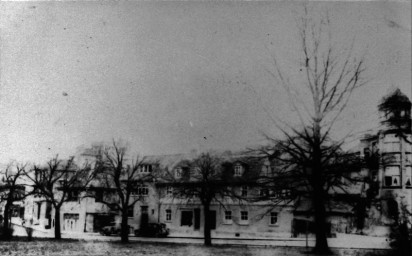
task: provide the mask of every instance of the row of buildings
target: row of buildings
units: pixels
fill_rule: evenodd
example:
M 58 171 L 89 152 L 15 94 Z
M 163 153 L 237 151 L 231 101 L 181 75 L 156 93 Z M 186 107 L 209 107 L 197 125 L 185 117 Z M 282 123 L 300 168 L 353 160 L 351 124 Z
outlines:
M 371 235 L 384 236 L 388 234 L 391 226 L 402 211 L 411 210 L 412 202 L 412 158 L 411 129 L 411 101 L 397 89 L 384 99 L 396 108 L 380 108 L 383 122 L 375 132 L 363 135 L 354 151 L 367 161 L 375 162 L 367 168 L 351 173 L 351 177 L 368 177 L 351 184 L 349 190 L 340 196 L 349 200 L 336 201 L 327 207 L 330 234 L 361 232 Z M 286 189 L 273 190 L 273 197 L 255 201 L 269 192 L 251 181 L 253 175 L 268 175 L 277 167 L 267 158 L 252 159 L 250 155 L 225 152 L 220 155 L 236 193 L 249 200 L 237 200 L 233 198 L 212 201 L 210 210 L 212 237 L 296 237 L 312 231 L 314 225 L 310 200 L 294 200 L 291 190 Z M 170 236 L 203 237 L 204 219 L 201 202 L 197 200 L 189 200 L 176 197 L 173 192 L 174 184 L 163 179 L 153 179 L 140 186 L 136 194 L 140 199 L 128 212 L 128 220 L 131 233 L 145 223 L 165 223 L 170 230 Z M 119 212 L 113 211 L 102 202 L 105 191 L 93 186 L 87 191 L 71 191 L 70 201 L 63 204 L 60 219 L 62 232 L 85 233 L 98 232 L 104 226 L 120 222 Z M 53 229 L 55 225 L 53 206 L 42 197 L 32 196 L 15 203 L 12 213 L 15 224 L 20 219 L 32 219 L 35 226 L 40 229 Z M 176 179 L 183 179 L 191 161 L 197 156 L 192 153 L 147 157 L 139 172 L 146 174 L 157 169 L 172 175 Z M 99 147 L 95 146 L 83 151 L 79 159 L 91 161 L 101 153 Z M 401 127 L 394 127 L 390 121 L 396 119 Z M 363 210 L 365 215 L 360 217 L 359 211 Z M 380 159 L 372 159 L 378 155 Z M 83 197 L 87 192 L 89 197 Z M 355 204 L 352 198 L 357 198 Z

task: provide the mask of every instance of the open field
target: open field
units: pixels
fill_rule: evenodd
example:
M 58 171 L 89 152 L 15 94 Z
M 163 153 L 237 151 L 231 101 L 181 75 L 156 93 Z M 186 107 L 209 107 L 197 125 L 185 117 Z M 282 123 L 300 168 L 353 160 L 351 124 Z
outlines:
M 168 244 L 133 242 L 126 245 L 116 242 L 64 240 L 60 241 L 48 240 L 40 240 L 29 242 L 19 240 L 6 242 L 4 241 L 0 242 L 0 255 L 21 256 L 47 255 L 52 256 L 101 256 L 114 255 L 118 256 L 139 255 L 173 256 L 177 255 L 188 256 L 194 255 L 199 256 L 213 256 L 217 255 L 234 256 L 289 256 L 306 255 L 306 248 L 288 247 L 272 247 L 250 246 L 226 246 L 222 245 L 209 247 L 205 247 L 201 245 L 173 244 Z M 338 249 L 334 249 L 334 255 L 350 256 L 363 255 L 389 255 L 387 250 L 372 250 Z

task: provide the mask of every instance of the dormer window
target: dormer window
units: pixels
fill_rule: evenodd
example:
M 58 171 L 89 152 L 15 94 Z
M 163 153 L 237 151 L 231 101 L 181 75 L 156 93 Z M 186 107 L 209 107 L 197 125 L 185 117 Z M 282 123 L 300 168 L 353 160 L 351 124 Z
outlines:
M 181 168 L 177 168 L 175 171 L 175 177 L 178 178 L 182 178 L 183 174 L 183 169 Z
M 270 176 L 270 166 L 268 165 L 263 165 L 262 168 L 262 173 L 261 171 L 262 176 Z
M 249 223 L 249 216 L 248 211 L 241 211 L 240 214 L 240 220 L 239 224 L 244 225 L 250 224 Z
M 169 195 L 173 195 L 173 187 L 171 186 L 167 186 L 166 190 L 166 194 Z
M 243 168 L 240 164 L 236 164 L 234 168 L 234 176 L 242 176 L 243 170 Z
M 144 164 L 146 165 L 142 165 L 140 168 L 140 173 L 151 173 L 152 171 L 152 165 L 148 164 Z
M 138 189 L 138 195 L 144 196 L 148 195 L 149 191 L 149 190 L 147 185 L 141 185 L 143 186 L 139 186 Z

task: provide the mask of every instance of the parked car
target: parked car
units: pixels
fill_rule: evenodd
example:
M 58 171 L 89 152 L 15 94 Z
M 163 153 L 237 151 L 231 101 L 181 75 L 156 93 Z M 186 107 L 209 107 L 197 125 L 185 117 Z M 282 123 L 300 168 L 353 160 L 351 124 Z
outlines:
M 135 234 L 136 236 L 153 237 L 167 237 L 169 234 L 169 230 L 164 223 L 149 223 L 148 225 L 139 229 L 135 230 Z
M 121 227 L 118 223 L 116 226 L 116 223 L 111 223 L 110 225 L 106 226 L 103 227 L 100 232 L 103 235 L 108 235 L 106 236 L 115 235 L 120 235 L 121 231 Z M 128 226 L 129 232 L 132 229 L 130 225 Z
M 113 235 L 119 235 L 120 233 L 120 226 L 115 224 L 116 223 L 111 223 L 110 225 L 106 226 L 103 227 L 100 232 L 103 235 L 108 235 L 106 236 Z

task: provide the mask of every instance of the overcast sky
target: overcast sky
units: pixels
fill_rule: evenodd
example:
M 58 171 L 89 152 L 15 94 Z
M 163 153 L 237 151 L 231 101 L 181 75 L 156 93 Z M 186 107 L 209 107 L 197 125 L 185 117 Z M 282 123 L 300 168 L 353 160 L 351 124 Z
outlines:
M 299 45 L 295 19 L 301 12 L 301 3 L 271 2 L 132 2 L 4 2 L 0 3 L 1 54 L 0 121 L 0 163 L 11 159 L 36 162 L 43 161 L 58 153 L 62 156 L 74 154 L 78 146 L 119 138 L 130 142 L 133 150 L 142 154 L 159 154 L 187 152 L 192 149 L 203 150 L 211 148 L 236 150 L 262 142 L 261 133 L 277 134 L 271 120 L 273 117 L 288 120 L 293 114 L 285 92 L 268 74 L 266 69 L 272 68 L 270 55 L 275 53 L 283 68 L 292 78 L 298 74 Z M 364 3 L 322 2 L 310 7 L 329 10 L 337 40 L 344 43 L 355 35 L 358 53 L 367 52 L 367 66 L 370 83 L 356 92 L 341 121 L 342 130 L 363 129 L 377 125 L 377 103 L 392 88 L 397 87 L 411 97 L 411 5 L 409 1 L 401 2 L 362 2 Z

